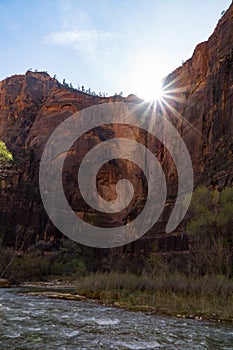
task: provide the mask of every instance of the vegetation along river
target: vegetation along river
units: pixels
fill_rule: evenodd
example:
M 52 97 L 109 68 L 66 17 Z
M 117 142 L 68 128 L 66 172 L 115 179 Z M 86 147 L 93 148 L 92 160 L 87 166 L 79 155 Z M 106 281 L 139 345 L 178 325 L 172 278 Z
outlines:
M 33 296 L 22 293 L 24 289 L 0 289 L 0 350 L 31 349 L 51 350 L 96 349 L 172 349 L 233 349 L 233 329 L 232 325 L 160 316 L 138 312 L 132 312 L 115 308 L 101 306 L 90 302 L 49 299 L 41 296 Z

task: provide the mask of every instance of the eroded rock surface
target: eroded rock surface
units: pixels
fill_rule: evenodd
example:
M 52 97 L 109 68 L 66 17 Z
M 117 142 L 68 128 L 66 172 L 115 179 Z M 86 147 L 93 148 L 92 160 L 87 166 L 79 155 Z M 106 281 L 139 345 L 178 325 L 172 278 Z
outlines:
M 45 143 L 56 127 L 70 115 L 92 105 L 109 102 L 122 102 L 135 107 L 140 118 L 149 106 L 142 105 L 142 101 L 131 95 L 126 99 L 120 97 L 103 98 L 92 96 L 64 86 L 44 72 L 28 72 L 24 75 L 15 75 L 0 82 L 0 139 L 4 141 L 14 156 L 14 163 L 0 170 L 0 233 L 5 243 L 19 249 L 42 240 L 54 242 L 62 236 L 49 220 L 40 199 L 38 183 L 38 172 L 40 159 Z M 233 180 L 233 30 L 233 5 L 231 5 L 219 22 L 209 40 L 200 44 L 195 48 L 193 56 L 164 80 L 164 85 L 167 92 L 166 103 L 157 106 L 157 113 L 168 118 L 176 127 L 185 141 L 192 159 L 196 185 L 203 182 L 214 187 L 232 186 Z M 168 185 L 168 194 L 165 209 L 158 222 L 147 235 L 132 245 L 132 250 L 143 250 L 146 246 L 153 250 L 154 245 L 165 251 L 182 251 L 188 248 L 184 224 L 168 236 L 164 232 L 165 225 L 172 209 L 177 192 L 177 174 L 175 164 L 163 145 L 158 140 L 139 129 L 124 125 L 110 126 L 103 125 L 89 132 L 76 142 L 66 158 L 63 183 L 67 197 L 74 211 L 82 218 L 95 225 L 107 227 L 118 226 L 130 221 L 140 213 L 146 199 L 147 189 L 145 177 L 137 166 L 126 160 L 111 161 L 100 169 L 97 180 L 97 186 L 100 194 L 108 201 L 116 197 L 116 184 L 120 178 L 129 178 L 135 186 L 134 200 L 128 208 L 119 215 L 101 215 L 92 210 L 83 201 L 77 188 L 77 169 L 84 155 L 96 144 L 113 137 L 128 137 L 143 144 L 155 153 L 163 167 Z

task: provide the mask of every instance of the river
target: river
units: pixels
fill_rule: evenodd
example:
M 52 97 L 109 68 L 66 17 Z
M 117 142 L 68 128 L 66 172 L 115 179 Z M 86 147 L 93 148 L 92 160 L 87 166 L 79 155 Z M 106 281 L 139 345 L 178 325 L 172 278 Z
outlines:
M 91 302 L 86 302 L 50 299 L 40 296 L 32 296 L 24 294 L 22 289 L 0 289 L 0 350 L 22 350 L 26 349 L 68 350 L 117 349 L 121 350 L 134 349 L 140 350 L 147 349 L 177 349 L 181 350 L 200 349 L 233 349 L 233 326 L 224 324 L 152 315 L 140 312 L 131 312 L 115 308 L 101 306 Z

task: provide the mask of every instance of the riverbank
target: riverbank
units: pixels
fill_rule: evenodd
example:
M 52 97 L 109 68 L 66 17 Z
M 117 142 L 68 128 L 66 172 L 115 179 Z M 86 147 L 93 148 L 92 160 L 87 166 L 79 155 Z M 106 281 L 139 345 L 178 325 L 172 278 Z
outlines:
M 76 282 L 58 280 L 49 282 L 23 283 L 23 287 L 35 288 L 39 289 L 27 292 L 32 295 L 40 295 L 45 297 L 58 299 L 90 301 L 108 306 L 121 308 L 134 311 L 142 311 L 148 313 L 200 320 L 207 320 L 221 322 L 228 322 L 233 323 L 233 305 L 232 280 L 227 280 L 221 276 L 209 277 L 194 279 L 186 279 L 186 284 L 177 278 L 172 289 L 170 278 L 166 278 L 167 286 L 162 283 L 161 278 L 154 278 L 150 287 L 146 285 L 147 281 L 144 276 L 119 276 L 119 274 L 94 274 L 96 275 L 87 276 Z M 133 282 L 131 278 L 135 278 Z M 138 284 L 140 279 L 141 284 Z
M 218 307 L 216 312 L 216 303 L 213 304 L 213 300 L 204 300 L 187 299 L 182 296 L 170 295 L 166 295 L 161 298 L 161 295 L 156 294 L 152 295 L 133 294 L 126 290 L 116 296 L 116 291 L 108 292 L 109 293 L 103 292 L 97 294 L 90 291 L 87 293 L 82 295 L 75 293 L 65 293 L 53 291 L 45 291 L 27 292 L 28 295 L 35 296 L 44 296 L 53 299 L 57 299 L 79 301 L 89 301 L 106 306 L 121 308 L 131 311 L 139 311 L 148 313 L 192 319 L 222 322 L 233 322 L 233 317 L 226 312 L 223 313 L 223 309 Z M 144 302 L 149 296 L 148 305 Z M 205 307 L 204 310 L 201 305 L 204 301 Z M 163 303 L 165 298 L 168 303 Z M 153 302 L 154 298 L 157 302 Z M 211 313 L 214 309 L 215 313 Z M 208 302 L 208 308 L 206 305 Z M 228 311 L 225 308 L 224 311 Z

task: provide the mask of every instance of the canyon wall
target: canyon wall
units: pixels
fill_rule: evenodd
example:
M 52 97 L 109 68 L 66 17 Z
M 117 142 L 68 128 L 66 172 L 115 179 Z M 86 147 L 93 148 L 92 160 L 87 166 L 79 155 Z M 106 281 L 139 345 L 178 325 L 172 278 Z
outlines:
M 104 98 L 89 95 L 68 87 L 64 86 L 44 72 L 28 72 L 24 75 L 15 75 L 0 82 L 0 140 L 4 141 L 14 157 L 14 162 L 0 168 L 0 234 L 4 244 L 11 245 L 19 249 L 24 241 L 24 248 L 41 240 L 56 242 L 62 235 L 49 220 L 41 202 L 38 183 L 38 172 L 41 155 L 47 140 L 58 125 L 72 114 L 90 106 L 111 102 L 122 102 L 135 110 L 139 118 L 151 111 L 154 107 L 133 96 L 127 98 L 117 97 Z M 233 181 L 233 11 L 233 4 L 219 21 L 214 32 L 207 41 L 200 44 L 195 48 L 192 58 L 164 79 L 165 96 L 156 107 L 156 114 L 168 118 L 180 133 L 186 144 L 192 160 L 194 170 L 195 186 L 201 183 L 220 189 L 225 186 L 231 186 Z M 135 189 L 134 199 L 128 208 L 119 214 L 107 216 L 93 211 L 82 199 L 77 186 L 77 171 L 81 160 L 92 147 L 103 141 L 113 137 L 127 137 L 143 144 L 153 152 L 162 165 L 168 185 L 167 201 L 163 213 L 155 226 L 141 239 L 125 248 L 135 252 L 147 250 L 174 251 L 184 251 L 188 249 L 185 228 L 185 220 L 172 234 L 165 234 L 164 230 L 177 194 L 177 175 L 176 168 L 171 156 L 164 145 L 151 135 L 138 128 L 125 125 L 103 125 L 87 133 L 74 144 L 65 161 L 63 183 L 67 198 L 74 211 L 83 219 L 97 226 L 110 227 L 119 226 L 132 220 L 142 211 L 147 195 L 147 186 L 145 177 L 140 169 L 133 163 L 123 159 L 110 162 L 101 168 L 98 174 L 97 185 L 100 194 L 108 201 L 116 197 L 116 184 L 121 177 L 130 179 Z

